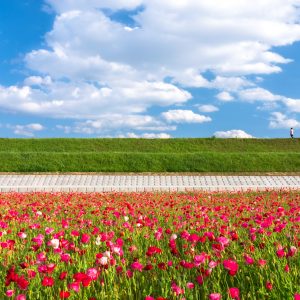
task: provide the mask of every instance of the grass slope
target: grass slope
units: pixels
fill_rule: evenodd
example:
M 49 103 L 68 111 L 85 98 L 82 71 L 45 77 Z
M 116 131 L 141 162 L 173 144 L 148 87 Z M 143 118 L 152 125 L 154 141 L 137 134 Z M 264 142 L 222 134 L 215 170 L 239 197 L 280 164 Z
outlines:
M 300 172 L 300 141 L 288 139 L 172 139 L 168 140 L 130 139 L 0 139 L 0 172 Z

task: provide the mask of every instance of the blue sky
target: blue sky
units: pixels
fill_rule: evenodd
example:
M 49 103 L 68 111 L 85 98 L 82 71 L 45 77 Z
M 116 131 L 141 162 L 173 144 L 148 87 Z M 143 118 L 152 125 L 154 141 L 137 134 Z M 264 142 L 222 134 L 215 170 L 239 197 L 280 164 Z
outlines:
M 232 0 L 228 1 L 182 0 L 114 0 L 2 0 L 0 4 L 0 137 L 132 137 L 155 138 L 184 137 L 260 137 L 265 138 L 289 136 L 289 127 L 295 127 L 295 136 L 300 135 L 300 24 L 300 0 Z

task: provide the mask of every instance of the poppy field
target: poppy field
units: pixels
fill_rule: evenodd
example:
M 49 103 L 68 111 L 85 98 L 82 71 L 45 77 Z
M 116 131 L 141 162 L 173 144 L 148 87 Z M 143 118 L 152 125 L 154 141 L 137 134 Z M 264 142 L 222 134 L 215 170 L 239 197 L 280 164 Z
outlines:
M 0 299 L 87 299 L 143 299 L 147 300 L 170 299 L 207 299 L 211 300 L 226 299 L 300 299 L 300 192 L 283 191 L 217 193 L 191 192 L 187 193 L 5 193 L 0 194 Z

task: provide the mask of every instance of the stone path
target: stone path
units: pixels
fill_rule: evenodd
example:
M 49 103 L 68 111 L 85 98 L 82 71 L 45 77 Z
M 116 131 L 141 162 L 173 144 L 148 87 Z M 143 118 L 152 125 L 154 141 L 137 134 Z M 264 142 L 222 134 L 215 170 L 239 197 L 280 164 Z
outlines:
M 67 174 L 63 175 L 0 175 L 0 192 L 9 192 L 13 191 L 22 192 L 42 191 L 57 192 L 67 192 L 71 191 L 86 192 L 123 191 L 178 191 L 195 190 L 218 191 L 254 190 L 271 189 L 300 189 L 300 176 L 231 176 L 171 175 L 94 175 L 90 174 L 74 175 Z

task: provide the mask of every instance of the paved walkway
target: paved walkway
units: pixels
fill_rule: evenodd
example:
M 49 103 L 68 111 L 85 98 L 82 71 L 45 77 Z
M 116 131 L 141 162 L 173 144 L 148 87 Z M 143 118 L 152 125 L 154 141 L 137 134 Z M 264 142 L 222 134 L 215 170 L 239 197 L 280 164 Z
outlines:
M 0 192 L 7 192 L 14 191 L 21 192 L 44 191 L 57 192 L 55 191 L 67 192 L 71 191 L 86 192 L 125 191 L 177 191 L 196 190 L 219 191 L 249 190 L 274 189 L 300 189 L 300 176 L 225 176 L 165 175 L 91 175 L 87 174 L 79 175 L 0 175 Z

